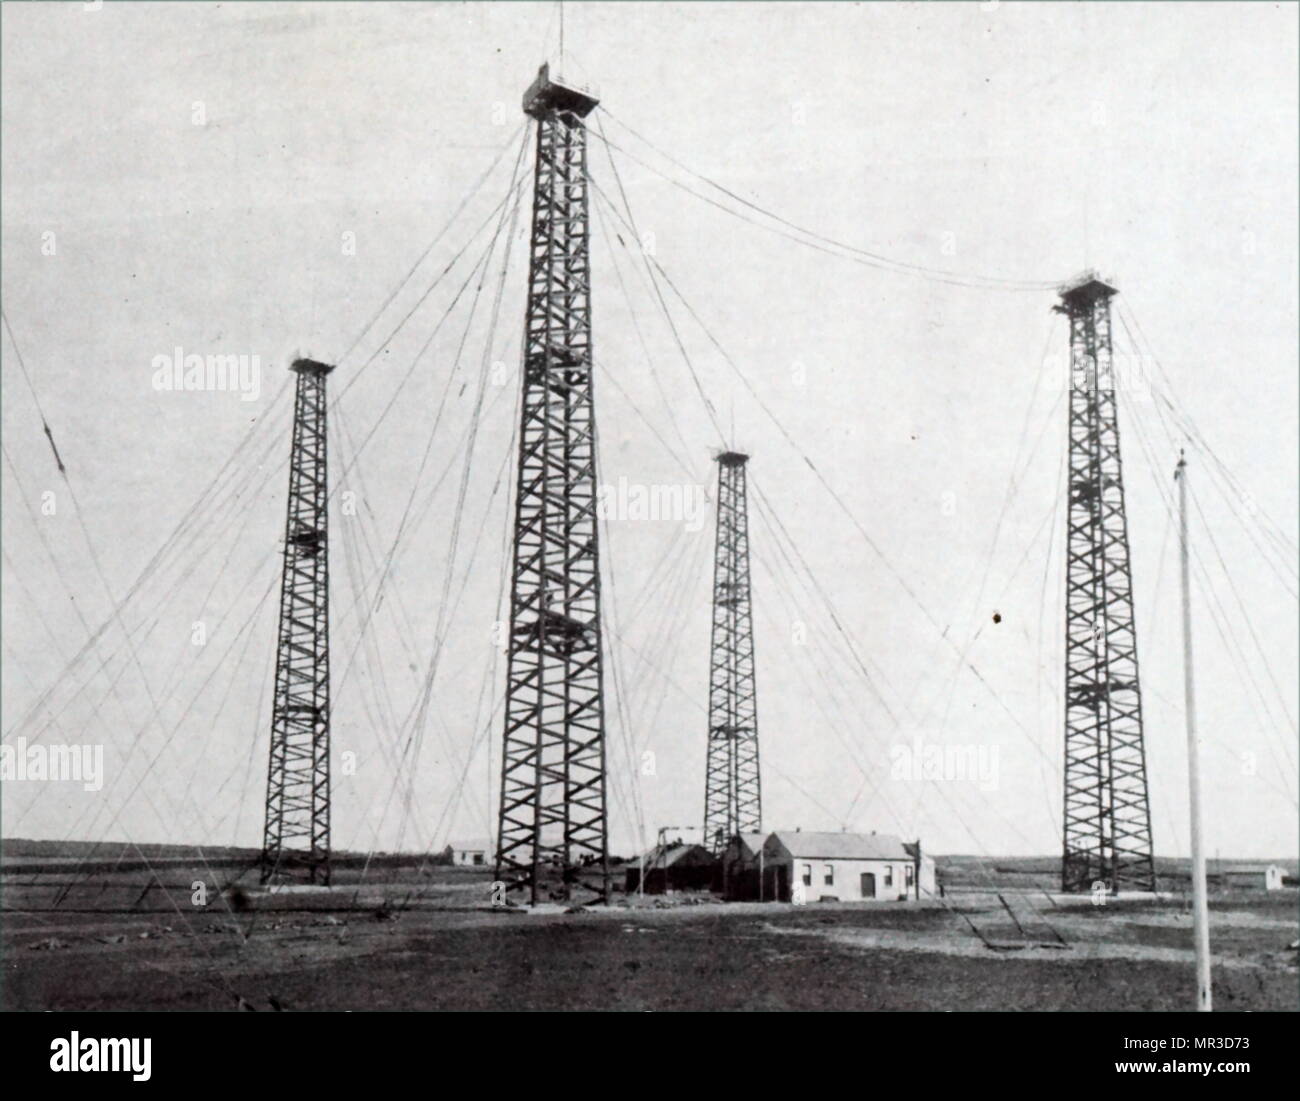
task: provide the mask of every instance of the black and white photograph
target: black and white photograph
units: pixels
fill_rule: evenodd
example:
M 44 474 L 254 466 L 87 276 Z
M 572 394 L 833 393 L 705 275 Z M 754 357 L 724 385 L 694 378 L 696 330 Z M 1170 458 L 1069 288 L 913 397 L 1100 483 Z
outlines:
M 9 0 L 0 5 L 0 599 L 0 1008 L 40 1021 L 39 1068 L 161 1083 L 162 1031 L 203 1014 L 341 1014 L 877 1012 L 889 1051 L 925 1073 L 929 1013 L 947 1030 L 987 1013 L 1123 1020 L 1079 1069 L 1095 1087 L 1126 1075 L 1240 1076 L 1287 1051 L 1250 1049 L 1244 1024 L 1192 1043 L 1195 1014 L 1300 1010 L 1300 5 L 1268 2 L 513 2 Z

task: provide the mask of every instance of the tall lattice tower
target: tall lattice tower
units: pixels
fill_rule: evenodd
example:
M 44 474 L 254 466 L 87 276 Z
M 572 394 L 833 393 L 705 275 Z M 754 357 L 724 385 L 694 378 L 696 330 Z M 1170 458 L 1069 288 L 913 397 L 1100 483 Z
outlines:
M 297 373 L 283 567 L 261 878 L 263 884 L 275 877 L 304 878 L 313 883 L 330 883 L 329 687 L 326 395 L 326 377 L 333 367 L 311 360 L 297 359 L 290 368 Z
M 1066 891 L 1088 891 L 1099 880 L 1110 890 L 1155 890 L 1155 883 L 1129 548 L 1124 498 L 1112 350 L 1110 301 L 1116 290 L 1089 273 L 1061 292 L 1062 303 L 1054 308 L 1068 317 L 1070 326 L 1069 491 L 1066 585 L 1064 832 L 1061 887 Z
M 524 112 L 536 120 L 536 159 L 518 465 L 502 779 L 496 875 L 512 888 L 527 888 L 532 902 L 545 897 L 568 899 L 575 885 L 584 885 L 609 899 L 602 660 L 591 327 L 586 117 L 598 102 L 592 94 L 551 77 L 545 64 L 522 100 Z
M 710 670 L 709 724 L 704 819 L 704 842 L 719 855 L 736 832 L 761 832 L 761 798 L 748 539 L 745 454 L 729 451 L 718 455 L 719 472 Z

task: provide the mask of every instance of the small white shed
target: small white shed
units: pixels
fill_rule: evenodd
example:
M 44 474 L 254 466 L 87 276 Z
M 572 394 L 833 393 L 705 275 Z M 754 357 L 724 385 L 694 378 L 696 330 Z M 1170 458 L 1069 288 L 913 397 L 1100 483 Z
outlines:
M 453 866 L 485 866 L 492 862 L 493 855 L 490 841 L 485 839 L 476 839 L 463 841 L 451 841 L 448 846 L 451 852 Z

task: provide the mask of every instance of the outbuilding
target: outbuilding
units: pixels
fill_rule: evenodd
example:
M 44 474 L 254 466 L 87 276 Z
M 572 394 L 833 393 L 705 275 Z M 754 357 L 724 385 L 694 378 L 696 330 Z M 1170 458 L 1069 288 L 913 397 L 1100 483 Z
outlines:
M 474 867 L 487 865 L 491 859 L 491 842 L 485 839 L 454 841 L 449 843 L 446 851 L 450 851 L 451 863 L 455 866 L 465 866 Z
M 679 840 L 656 846 L 643 855 L 640 861 L 626 867 L 625 886 L 628 893 L 634 893 L 639 889 L 646 893 L 664 893 L 682 890 L 710 890 L 717 876 L 720 862 L 704 846 Z
M 892 835 L 872 833 L 793 831 L 775 831 L 767 837 L 757 858 L 761 868 L 763 897 L 781 901 L 811 902 L 824 901 L 892 901 L 932 897 L 936 894 L 934 860 L 923 852 L 919 841 L 907 843 Z
M 1223 886 L 1234 889 L 1275 890 L 1283 887 L 1284 870 L 1280 865 L 1245 865 L 1226 868 L 1221 874 Z

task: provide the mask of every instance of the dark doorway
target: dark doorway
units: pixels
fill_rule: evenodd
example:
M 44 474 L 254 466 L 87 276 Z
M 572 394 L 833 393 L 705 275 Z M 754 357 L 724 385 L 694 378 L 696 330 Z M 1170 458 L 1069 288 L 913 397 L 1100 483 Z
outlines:
M 876 878 L 875 873 L 868 872 L 866 873 L 861 873 L 861 894 L 863 898 L 876 898 Z

